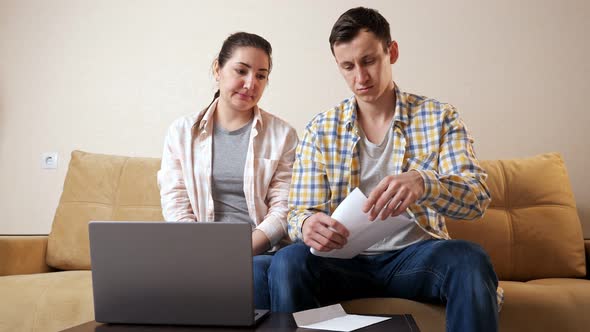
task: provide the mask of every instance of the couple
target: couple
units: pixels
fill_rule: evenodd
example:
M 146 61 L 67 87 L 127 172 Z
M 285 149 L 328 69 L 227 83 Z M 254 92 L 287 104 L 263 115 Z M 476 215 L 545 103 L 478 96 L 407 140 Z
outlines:
M 449 238 L 443 218 L 472 219 L 481 217 L 490 201 L 485 174 L 475 157 L 471 137 L 454 107 L 431 99 L 403 92 L 393 81 L 391 65 L 398 59 L 398 45 L 391 39 L 388 21 L 375 10 L 360 7 L 347 10 L 335 23 L 329 38 L 330 46 L 340 72 L 354 95 L 330 110 L 315 116 L 307 126 L 300 143 L 294 129 L 284 121 L 258 108 L 257 104 L 267 84 L 272 65 L 270 44 L 260 36 L 242 32 L 230 35 L 225 41 L 213 65 L 213 73 L 219 87 L 210 105 L 199 113 L 179 119 L 172 124 L 166 137 L 161 169 L 158 174 L 164 218 L 168 221 L 243 221 L 251 224 L 256 307 L 278 312 L 294 312 L 360 297 L 395 297 L 446 304 L 447 331 L 496 331 L 498 322 L 498 311 L 502 293 L 488 256 L 479 245 Z M 400 233 L 391 234 L 353 259 L 324 258 L 312 255 L 309 249 L 329 251 L 346 245 L 348 230 L 329 215 L 356 186 L 370 198 L 363 208 L 373 220 L 404 214 L 415 221 Z

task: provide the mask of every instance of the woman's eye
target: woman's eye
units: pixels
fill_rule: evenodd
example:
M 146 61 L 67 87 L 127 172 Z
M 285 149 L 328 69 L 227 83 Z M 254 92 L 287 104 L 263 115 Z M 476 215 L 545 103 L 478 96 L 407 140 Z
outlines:
M 267 78 L 266 75 L 260 74 L 258 74 L 257 77 L 259 80 L 265 80 Z
M 246 73 L 246 71 L 242 69 L 236 69 L 236 72 L 241 75 L 247 74 Z

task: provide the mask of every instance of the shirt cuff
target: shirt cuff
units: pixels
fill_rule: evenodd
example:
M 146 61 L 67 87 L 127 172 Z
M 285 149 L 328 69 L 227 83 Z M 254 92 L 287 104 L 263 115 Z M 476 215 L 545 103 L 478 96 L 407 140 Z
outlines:
M 286 235 L 286 227 L 285 222 L 281 221 L 278 217 L 270 215 L 260 223 L 256 228 L 264 233 L 269 240 L 272 248 Z
M 418 172 L 421 176 L 424 182 L 424 192 L 423 196 L 419 198 L 416 202 L 416 204 L 420 204 L 428 201 L 432 202 L 437 200 L 440 195 L 440 187 L 441 185 L 438 179 L 436 172 L 428 170 L 422 170 L 414 169 L 412 170 Z

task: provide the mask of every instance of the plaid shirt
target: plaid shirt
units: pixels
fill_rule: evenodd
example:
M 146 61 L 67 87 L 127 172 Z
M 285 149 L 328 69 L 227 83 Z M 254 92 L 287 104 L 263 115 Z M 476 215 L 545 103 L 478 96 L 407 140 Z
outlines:
M 395 86 L 396 102 L 392 135 L 394 154 L 392 162 L 397 174 L 413 170 L 418 171 L 424 180 L 425 194 L 407 209 L 418 225 L 435 238 L 450 239 L 445 224 L 445 216 L 456 219 L 474 219 L 482 216 L 491 199 L 485 182 L 487 175 L 478 163 L 472 146 L 473 140 L 453 106 L 420 96 L 402 92 Z M 316 212 L 323 212 L 330 215 L 351 191 L 358 186 L 360 181 L 359 132 L 357 121 L 356 101 L 352 96 L 331 110 L 317 115 L 307 126 L 302 140 L 297 148 L 289 199 L 289 235 L 293 240 L 302 239 L 301 227 L 305 219 Z
M 478 163 L 472 146 L 473 141 L 454 106 L 420 96 L 403 92 L 395 85 L 396 104 L 394 114 L 394 127 L 391 138 L 394 143 L 393 163 L 397 174 L 413 170 L 419 172 L 424 180 L 425 190 L 423 196 L 406 210 L 419 226 L 434 237 L 441 239 L 450 239 L 445 223 L 445 216 L 455 219 L 475 219 L 482 216 L 491 200 L 489 190 L 485 182 L 487 175 Z M 292 240 L 302 240 L 302 225 L 306 218 L 317 212 L 323 212 L 330 215 L 351 191 L 359 185 L 360 177 L 359 135 L 357 121 L 356 100 L 351 97 L 329 111 L 317 115 L 307 126 L 302 140 L 297 148 L 289 196 L 288 230 Z M 498 312 L 504 301 L 503 288 L 497 287 Z

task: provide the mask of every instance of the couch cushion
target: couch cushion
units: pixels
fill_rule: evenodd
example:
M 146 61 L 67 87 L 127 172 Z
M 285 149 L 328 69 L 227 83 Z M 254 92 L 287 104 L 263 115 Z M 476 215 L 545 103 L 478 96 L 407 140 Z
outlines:
M 8 276 L 0 277 L 0 294 L 2 294 L 2 301 L 0 301 L 0 331 L 59 331 L 94 319 L 91 275 L 91 271 L 67 271 L 61 272 Z
M 482 166 L 490 174 L 487 182 L 492 196 L 492 202 L 483 218 L 476 221 L 458 221 L 448 220 L 447 224 L 451 237 L 474 241 L 483 246 L 489 254 L 500 279 L 523 281 L 535 279 L 558 277 L 583 277 L 586 273 L 583 234 L 565 165 L 560 155 L 555 153 L 548 153 L 525 159 L 490 161 L 483 161 Z
M 88 226 L 89 220 L 144 220 L 148 221 L 163 220 L 156 178 L 156 174 L 160 167 L 160 159 L 116 156 L 73 151 L 64 184 L 63 192 L 53 222 L 51 232 L 48 237 L 47 256 L 48 265 L 64 270 L 90 269 Z
M 499 317 L 499 330 L 504 332 L 531 331 L 586 331 L 590 325 L 590 315 L 584 314 L 590 311 L 590 280 L 574 279 L 541 279 L 528 282 L 501 281 L 500 286 L 505 290 L 505 301 Z M 412 314 L 422 332 L 445 331 L 445 306 L 423 303 L 397 298 L 374 298 L 372 299 L 360 299 L 343 302 L 343 306 L 347 312 L 361 314 Z
M 515 282 L 507 281 L 499 283 L 505 292 L 505 301 L 500 316 L 500 331 L 587 331 L 590 324 L 590 315 L 586 314 L 590 311 L 590 280 L 577 279 L 555 278 L 534 280 L 527 282 Z

